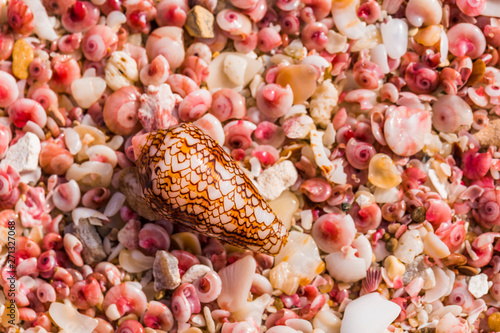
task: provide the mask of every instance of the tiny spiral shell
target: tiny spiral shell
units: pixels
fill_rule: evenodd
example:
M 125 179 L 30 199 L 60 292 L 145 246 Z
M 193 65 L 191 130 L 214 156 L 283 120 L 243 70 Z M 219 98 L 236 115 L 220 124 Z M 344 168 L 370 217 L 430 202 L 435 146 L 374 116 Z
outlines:
M 148 134 L 144 137 L 136 163 L 143 196 L 152 209 L 169 220 L 180 223 L 202 234 L 222 240 L 237 246 L 272 255 L 277 255 L 286 242 L 288 233 L 284 225 L 276 216 L 248 177 L 223 149 L 211 138 L 192 124 L 185 123 L 166 129 L 162 129 Z

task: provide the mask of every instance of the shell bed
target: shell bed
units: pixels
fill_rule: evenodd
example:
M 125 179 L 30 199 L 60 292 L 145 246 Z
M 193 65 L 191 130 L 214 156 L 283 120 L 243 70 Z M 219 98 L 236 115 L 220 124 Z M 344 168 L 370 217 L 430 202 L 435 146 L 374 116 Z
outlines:
M 0 332 L 14 333 L 500 333 L 500 0 L 0 0 Z

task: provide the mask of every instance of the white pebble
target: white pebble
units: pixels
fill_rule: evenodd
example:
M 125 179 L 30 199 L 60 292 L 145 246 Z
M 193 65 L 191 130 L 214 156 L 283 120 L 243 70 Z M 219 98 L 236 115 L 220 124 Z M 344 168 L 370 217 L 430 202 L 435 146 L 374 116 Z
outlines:
M 0 165 L 2 166 L 8 164 L 10 165 L 20 173 L 24 171 L 32 171 L 37 169 L 38 165 L 39 156 L 41 149 L 40 139 L 33 133 L 28 132 L 13 145 L 10 147 Z
M 488 282 L 488 278 L 487 275 L 483 274 L 479 274 L 475 276 L 472 276 L 469 281 L 468 288 L 468 289 L 474 297 L 479 298 L 488 293 L 488 290 L 490 286 Z

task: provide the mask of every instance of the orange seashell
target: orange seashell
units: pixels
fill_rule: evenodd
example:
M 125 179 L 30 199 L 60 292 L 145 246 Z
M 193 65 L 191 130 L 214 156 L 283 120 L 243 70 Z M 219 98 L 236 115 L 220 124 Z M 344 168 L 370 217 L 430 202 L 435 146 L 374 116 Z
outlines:
M 286 242 L 288 233 L 284 225 L 277 217 L 246 175 L 224 150 L 211 138 L 192 124 L 183 123 L 179 125 L 147 134 L 137 139 L 134 143 L 139 179 L 144 197 L 152 209 L 169 220 L 180 223 L 202 234 L 222 240 L 234 245 L 273 255 L 277 255 Z

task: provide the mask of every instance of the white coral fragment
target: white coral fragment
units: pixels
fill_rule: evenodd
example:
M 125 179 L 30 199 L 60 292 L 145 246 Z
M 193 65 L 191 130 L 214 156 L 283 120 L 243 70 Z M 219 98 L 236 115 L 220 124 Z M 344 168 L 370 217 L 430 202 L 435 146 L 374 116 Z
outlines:
M 338 91 L 333 83 L 329 80 L 325 80 L 322 84 L 318 86 L 310 101 L 310 110 L 309 108 L 310 115 L 315 122 L 322 127 L 326 127 L 331 121 L 332 113 L 334 108 L 337 104 L 339 95 Z
M 296 168 L 291 161 L 285 160 L 265 170 L 258 176 L 257 181 L 260 192 L 266 200 L 273 200 L 279 197 L 283 191 L 287 190 L 291 186 L 297 181 L 298 175 Z

